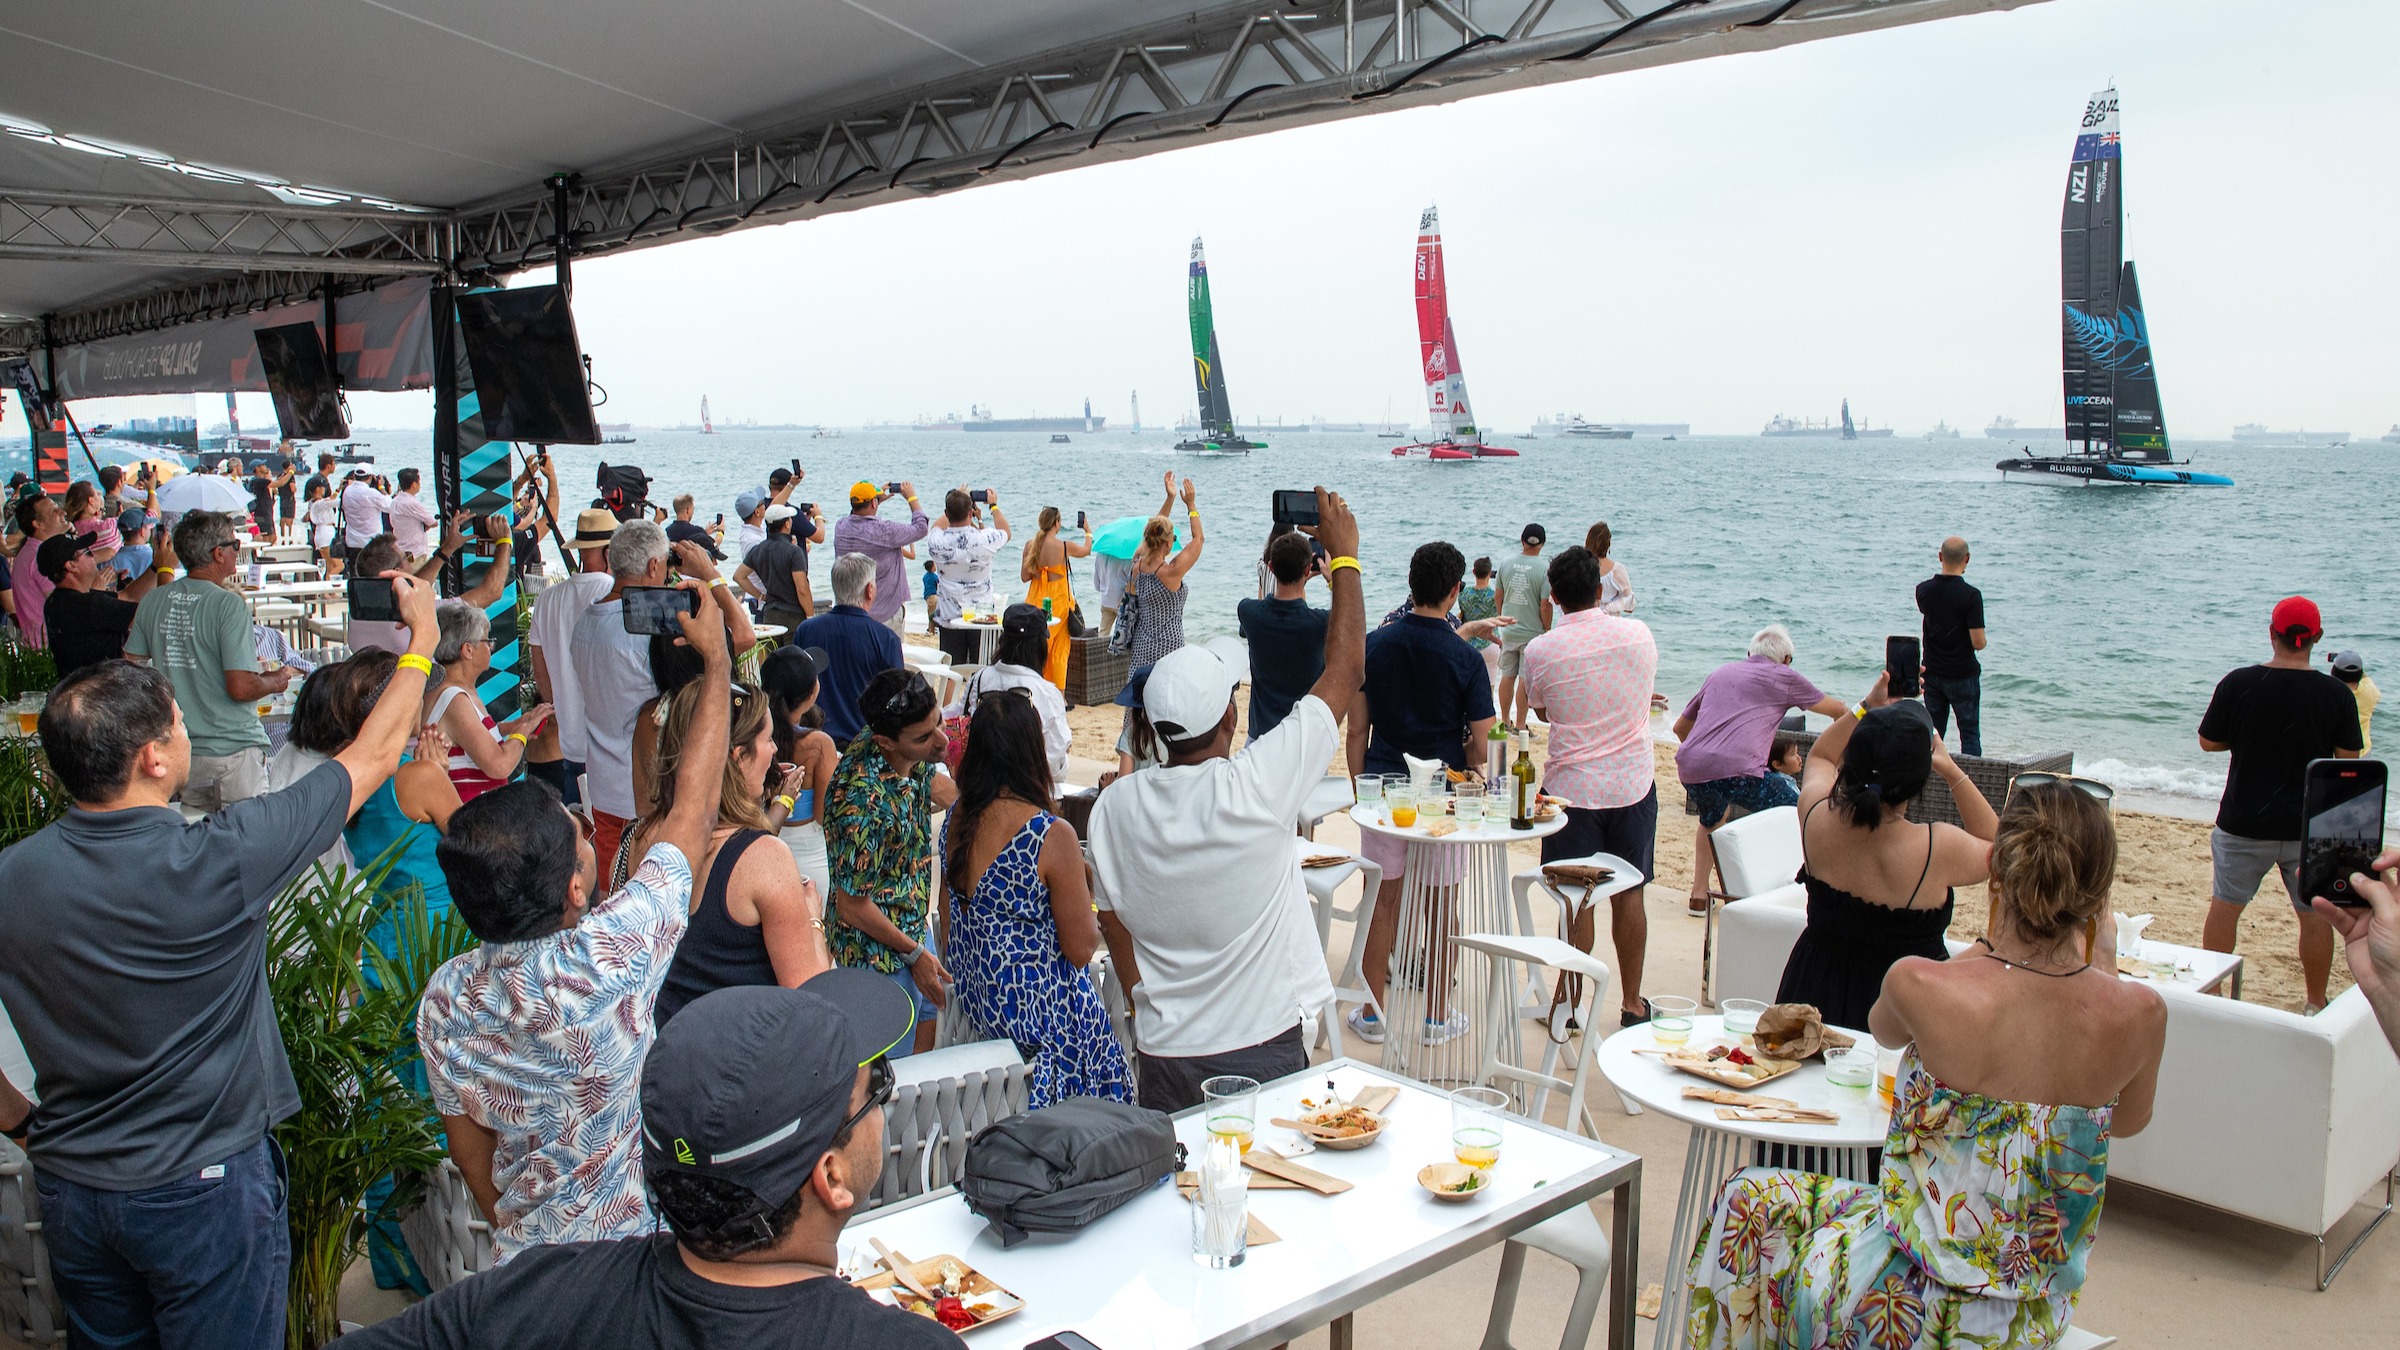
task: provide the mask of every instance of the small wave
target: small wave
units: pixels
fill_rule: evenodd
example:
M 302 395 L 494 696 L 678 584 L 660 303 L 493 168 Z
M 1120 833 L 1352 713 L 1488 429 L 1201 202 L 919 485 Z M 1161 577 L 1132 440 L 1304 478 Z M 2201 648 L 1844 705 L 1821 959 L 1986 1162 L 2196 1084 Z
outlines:
M 2197 769 L 2134 765 L 2112 758 L 2078 766 L 2079 772 L 2107 783 L 2119 790 L 2212 801 L 2222 797 L 2226 775 Z

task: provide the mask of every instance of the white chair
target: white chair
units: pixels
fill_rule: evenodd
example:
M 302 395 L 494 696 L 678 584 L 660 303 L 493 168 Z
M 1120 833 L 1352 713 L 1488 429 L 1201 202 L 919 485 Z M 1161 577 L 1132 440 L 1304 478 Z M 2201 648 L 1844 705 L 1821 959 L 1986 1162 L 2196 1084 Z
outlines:
M 1362 968 L 1367 926 L 1384 876 L 1380 866 L 1358 855 L 1339 865 L 1301 871 L 1305 887 L 1310 899 L 1322 949 L 1331 963 L 1331 927 L 1336 918 L 1354 924 L 1348 955 L 1339 963 L 1334 989 L 1335 999 L 1319 1032 L 1319 1044 L 1328 1044 L 1337 1059 L 1345 1055 L 1341 1027 L 1344 1004 L 1376 1005 L 1370 992 L 1364 987 Z M 1337 908 L 1337 888 L 1354 875 L 1360 878 L 1359 900 L 1348 911 Z M 1293 841 L 1302 860 L 1319 852 L 1307 839 Z
M 966 1151 L 975 1134 L 996 1120 L 1022 1113 L 1029 1107 L 1031 1070 L 1011 1041 L 989 1041 L 954 1046 L 892 1061 L 898 1082 L 885 1112 L 886 1167 L 867 1205 L 882 1205 L 955 1184 L 963 1174 Z
M 1647 879 L 1640 870 L 1616 855 L 1600 853 L 1578 858 L 1561 860 L 1520 870 L 1510 877 L 1519 931 L 1530 936 L 1534 931 L 1530 902 L 1531 893 L 1537 886 L 1552 898 L 1558 913 L 1557 936 L 1572 945 L 1571 925 L 1574 910 L 1585 905 L 1600 906 L 1617 895 L 1644 885 Z M 1587 897 L 1570 897 L 1562 887 L 1543 874 L 1544 865 L 1582 865 L 1609 869 L 1615 876 L 1591 889 Z M 1519 1017 L 1545 1018 L 1553 1002 L 1548 992 L 1530 970 L 1517 1013 Z M 1586 1032 L 1605 1037 L 1607 1026 L 1583 1022 Z M 1558 1048 L 1554 1042 L 1545 1053 L 1544 1070 L 1554 1063 Z M 1640 1114 L 1640 1107 L 1629 1099 L 1622 1099 L 1628 1114 Z
M 1599 1135 L 1587 1092 L 1597 1060 L 1596 1041 L 1587 1037 L 1571 1080 L 1511 1063 L 1503 1052 L 1514 1024 L 1509 961 L 1581 975 L 1590 986 L 1581 1015 L 1589 1026 L 1598 1015 L 1611 977 L 1607 964 L 1559 939 L 1480 934 L 1457 938 L 1459 948 L 1483 952 L 1490 964 L 1483 1056 L 1476 1081 L 1508 1090 L 1526 1118 L 1540 1121 L 1549 1091 L 1567 1092 L 1567 1129 L 1595 1140 Z M 1590 1339 L 1609 1271 L 1610 1245 L 1589 1205 L 1578 1205 L 1506 1241 L 1481 1350 L 1509 1350 L 1509 1335 L 1529 1248 L 1544 1251 L 1576 1267 L 1578 1279 L 1560 1343 L 1562 1350 L 1583 1350 Z
M 1804 861 L 1800 822 L 1796 807 L 1776 807 L 1721 824 L 1709 834 L 1724 890 L 1709 890 L 1704 927 L 1700 999 L 1704 1006 L 1716 1006 L 1709 974 L 1718 903 L 1749 899 L 1791 884 Z
M 402 1237 L 433 1293 L 493 1266 L 495 1262 L 489 1223 L 483 1216 L 455 1163 L 446 1157 L 428 1178 L 424 1202 L 400 1218 Z

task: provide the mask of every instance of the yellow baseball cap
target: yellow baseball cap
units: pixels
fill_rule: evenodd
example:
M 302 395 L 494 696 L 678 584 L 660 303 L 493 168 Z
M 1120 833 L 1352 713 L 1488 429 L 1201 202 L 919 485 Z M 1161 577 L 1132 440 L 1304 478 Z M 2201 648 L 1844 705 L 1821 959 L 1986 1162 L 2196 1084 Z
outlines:
M 850 502 L 855 503 L 874 500 L 880 495 L 880 489 L 876 484 L 860 480 L 852 485 L 849 492 Z

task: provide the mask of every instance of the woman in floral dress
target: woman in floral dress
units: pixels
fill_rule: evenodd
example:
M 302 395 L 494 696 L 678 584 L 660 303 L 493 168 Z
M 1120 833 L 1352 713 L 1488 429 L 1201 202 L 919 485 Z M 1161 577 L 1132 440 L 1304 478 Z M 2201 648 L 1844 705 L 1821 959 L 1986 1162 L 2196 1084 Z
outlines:
M 1908 957 L 1891 968 L 1869 1024 L 1879 1044 L 1905 1046 L 1879 1186 L 1780 1169 L 1748 1168 L 1727 1183 L 1692 1261 L 1689 1346 L 1911 1350 L 1915 1347 L 2049 1347 L 2068 1328 L 2101 1211 L 2109 1139 L 2138 1133 L 2151 1115 L 2166 1012 L 2154 990 L 2117 979 L 2110 960 L 2094 968 L 2093 954 L 2114 952 L 2106 901 L 2117 848 L 2107 805 L 2076 784 L 2057 784 L 2013 792 L 1992 848 L 1993 935 L 1949 963 Z
M 1085 969 L 1099 949 L 1100 933 L 1075 829 L 1049 811 L 1053 791 L 1040 716 L 1023 690 L 991 691 L 979 701 L 959 771 L 959 798 L 948 818 L 942 874 L 944 891 L 942 951 L 953 978 L 952 1005 L 978 1037 L 1013 1040 L 1023 1047 L 1033 1066 L 1029 1103 L 1034 1110 L 1077 1095 L 1132 1101 L 1128 1060 Z

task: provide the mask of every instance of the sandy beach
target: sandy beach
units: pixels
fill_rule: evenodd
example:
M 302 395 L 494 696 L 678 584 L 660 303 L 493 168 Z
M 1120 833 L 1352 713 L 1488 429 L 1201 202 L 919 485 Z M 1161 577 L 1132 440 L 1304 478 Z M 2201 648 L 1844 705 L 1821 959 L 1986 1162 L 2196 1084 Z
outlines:
M 2117 913 L 2155 915 L 2147 935 L 2164 941 L 2199 946 L 2211 887 L 2208 822 L 2133 811 L 2119 811 L 2120 862 L 2113 902 Z M 2297 919 L 2272 880 L 2248 909 L 2238 947 L 2245 959 L 2243 999 L 2299 1012 L 2304 992 L 2296 947 Z M 1662 805 L 1656 857 L 1658 876 L 1648 895 L 1654 926 L 1679 922 L 1680 898 L 1689 894 L 1695 818 L 1681 811 L 1671 743 L 1655 747 Z M 1112 706 L 1071 709 L 1074 756 L 1111 764 L 1123 710 Z M 1983 886 L 1960 890 L 1952 934 L 1963 942 L 1982 934 L 1987 903 Z M 2351 986 L 2347 970 L 2337 951 L 2330 990 L 2334 996 Z M 1546 752 L 1546 731 L 1537 724 L 1532 734 L 1537 765 Z M 1535 861 L 1535 849 L 1526 846 L 1527 862 Z M 1246 703 L 1246 687 L 1236 697 Z

